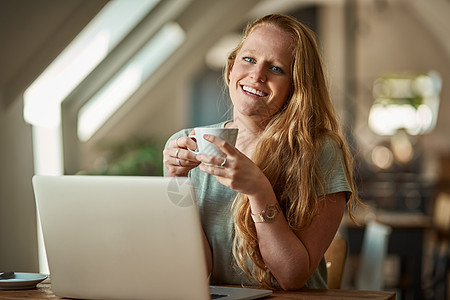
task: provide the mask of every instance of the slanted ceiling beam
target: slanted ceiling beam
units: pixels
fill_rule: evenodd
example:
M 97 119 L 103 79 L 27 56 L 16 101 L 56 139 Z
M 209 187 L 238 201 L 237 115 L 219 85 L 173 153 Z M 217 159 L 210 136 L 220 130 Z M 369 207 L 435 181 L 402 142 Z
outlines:
M 446 0 L 431 0 L 427 1 L 417 0 L 409 0 L 404 2 L 409 6 L 411 10 L 434 37 L 436 42 L 443 48 L 448 58 L 450 58 L 450 40 L 449 36 L 450 30 L 450 24 L 449 20 L 450 12 L 450 1 Z
M 21 95 L 26 89 L 45 69 L 98 12 L 107 4 L 109 0 L 67 0 L 63 1 L 57 0 L 23 0 L 21 1 L 4 1 L 0 2 L 0 56 L 0 108 L 6 108 Z

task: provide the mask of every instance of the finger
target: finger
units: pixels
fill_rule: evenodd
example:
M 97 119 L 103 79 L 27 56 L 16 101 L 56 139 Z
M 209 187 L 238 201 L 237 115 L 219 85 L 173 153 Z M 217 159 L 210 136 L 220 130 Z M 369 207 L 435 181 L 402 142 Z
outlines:
M 177 165 L 175 165 L 169 164 L 171 165 L 166 165 L 166 172 L 167 176 L 171 177 L 176 176 L 180 176 L 184 177 L 188 176 L 189 171 L 193 168 L 191 167 L 181 167 Z
M 199 167 L 201 171 L 219 177 L 227 177 L 227 170 L 219 166 L 213 165 L 211 164 L 201 163 Z
M 197 164 L 197 166 L 200 162 L 197 158 L 196 153 L 195 153 L 190 150 L 182 149 L 177 149 L 180 151 L 176 152 L 175 150 L 175 154 L 177 154 L 173 157 L 178 157 L 178 158 L 192 162 Z
M 181 165 L 178 163 L 178 159 L 180 161 L 182 166 L 184 167 L 188 167 L 192 168 L 198 166 L 200 162 L 197 160 L 195 154 L 190 152 L 191 151 L 179 148 L 167 148 L 163 150 L 163 162 L 167 167 L 171 167 L 176 166 L 174 167 L 178 167 Z
M 174 140 L 175 142 L 175 146 L 179 148 L 189 149 L 194 150 L 197 148 L 197 144 L 194 138 L 187 136 L 183 136 Z
M 174 148 L 173 147 L 172 152 L 175 152 L 170 156 L 177 158 L 179 158 L 179 154 L 180 148 Z
M 224 155 L 216 156 L 205 154 L 198 154 L 196 157 L 197 160 L 205 164 L 213 165 L 214 166 L 223 168 L 227 162 L 227 157 L 223 156 Z
M 170 164 L 175 167 L 179 167 L 184 168 L 191 169 L 199 165 L 201 163 L 196 161 L 196 162 L 180 158 L 178 158 L 174 157 L 170 159 Z
M 165 165 L 170 164 L 171 164 L 171 158 L 175 157 L 174 156 L 173 152 L 174 148 L 167 148 L 163 150 L 163 162 Z
M 195 131 L 193 128 L 189 134 L 190 135 L 188 136 L 196 142 L 195 135 Z
M 232 155 L 236 154 L 237 149 L 233 146 L 227 142 L 223 139 L 219 137 L 212 135 L 206 134 L 202 137 L 206 140 L 212 143 L 228 156 L 228 155 Z

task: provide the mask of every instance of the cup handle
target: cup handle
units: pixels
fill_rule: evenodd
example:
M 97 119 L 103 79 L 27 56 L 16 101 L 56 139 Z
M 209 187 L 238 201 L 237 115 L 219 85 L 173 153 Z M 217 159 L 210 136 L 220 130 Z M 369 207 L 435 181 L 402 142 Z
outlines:
M 187 148 L 188 150 L 195 154 L 199 154 L 198 147 L 196 148 L 198 149 L 192 150 L 189 148 Z M 196 141 L 197 140 L 195 135 L 190 135 L 187 137 L 192 138 Z

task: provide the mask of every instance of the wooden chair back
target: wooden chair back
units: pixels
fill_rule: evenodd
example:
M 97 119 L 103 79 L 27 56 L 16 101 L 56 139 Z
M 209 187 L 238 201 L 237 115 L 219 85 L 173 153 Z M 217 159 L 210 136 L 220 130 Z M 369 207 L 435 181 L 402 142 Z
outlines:
M 450 232 L 450 194 L 446 193 L 441 193 L 437 196 L 434 208 L 433 220 L 433 224 L 438 233 L 448 236 Z
M 433 299 L 450 299 L 450 295 L 448 292 L 448 280 L 450 273 L 450 194 L 442 192 L 438 194 L 435 203 L 433 217 L 433 226 L 436 239 L 433 246 L 433 250 L 432 271 L 429 280 L 429 286 L 424 289 L 433 296 Z
M 328 289 L 340 289 L 347 255 L 347 241 L 340 237 L 336 236 L 331 243 L 329 247 L 324 254 L 327 265 L 328 277 Z

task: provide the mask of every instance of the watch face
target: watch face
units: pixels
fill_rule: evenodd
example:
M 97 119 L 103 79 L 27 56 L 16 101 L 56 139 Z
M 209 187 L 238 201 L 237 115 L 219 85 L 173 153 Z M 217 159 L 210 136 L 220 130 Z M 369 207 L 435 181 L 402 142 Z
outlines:
M 277 212 L 276 208 L 274 206 L 270 206 L 266 211 L 265 217 L 270 220 L 274 218 L 276 216 Z
M 257 214 L 253 214 L 251 215 L 254 221 L 257 222 L 271 222 L 275 219 L 279 212 L 281 212 L 278 203 L 274 205 L 267 205 L 266 207 L 261 213 Z

